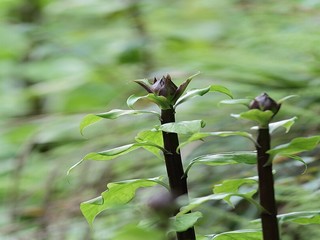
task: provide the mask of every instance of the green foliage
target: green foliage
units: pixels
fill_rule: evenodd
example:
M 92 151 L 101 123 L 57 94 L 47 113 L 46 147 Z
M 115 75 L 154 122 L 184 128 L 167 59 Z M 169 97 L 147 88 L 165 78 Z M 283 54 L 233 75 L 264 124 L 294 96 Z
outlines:
M 80 205 L 80 209 L 91 227 L 94 220 L 97 215 L 103 211 L 113 208 L 118 208 L 132 200 L 133 197 L 135 196 L 136 190 L 140 188 L 151 187 L 160 183 L 162 178 L 157 178 L 143 179 L 131 180 L 107 184 L 107 190 L 102 193 L 100 197 L 84 202 Z
M 237 231 L 227 232 L 220 234 L 215 235 L 211 238 L 209 239 L 214 240 L 228 240 L 232 239 L 243 240 L 261 240 L 262 238 L 262 234 L 261 230 L 239 230 Z

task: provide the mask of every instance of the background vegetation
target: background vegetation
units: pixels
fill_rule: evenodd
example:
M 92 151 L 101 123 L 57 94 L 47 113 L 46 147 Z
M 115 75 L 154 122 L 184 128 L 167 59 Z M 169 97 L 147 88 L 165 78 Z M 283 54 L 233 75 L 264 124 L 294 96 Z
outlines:
M 79 203 L 99 195 L 110 181 L 159 175 L 164 173 L 163 164 L 143 151 L 109 162 L 85 162 L 67 177 L 65 171 L 87 153 L 129 143 L 139 130 L 152 127 L 154 119 L 142 117 L 126 118 L 116 121 L 102 121 L 85 131 L 85 138 L 79 134 L 79 124 L 83 116 L 89 113 L 108 111 L 113 108 L 125 108 L 125 100 L 130 94 L 142 91 L 132 80 L 140 78 L 160 76 L 169 72 L 178 85 L 187 77 L 197 72 L 203 73 L 191 82 L 191 88 L 219 84 L 229 87 L 236 98 L 253 97 L 265 91 L 276 100 L 293 93 L 301 96 L 285 104 L 278 118 L 283 119 L 298 115 L 298 121 L 289 135 L 278 131 L 277 144 L 296 136 L 307 136 L 320 133 L 320 94 L 320 0 L 201 0 L 195 1 L 139 0 L 5 0 L 0 2 L 0 142 L 1 146 L 0 191 L 0 239 L 121 239 L 121 231 L 130 228 L 130 224 L 138 222 L 137 215 L 144 217 L 139 208 L 124 211 L 116 210 L 104 214 L 96 219 L 94 231 L 90 232 L 87 224 L 79 212 Z M 302 175 L 304 167 L 291 160 L 276 159 L 276 191 L 280 212 L 320 209 L 319 194 L 320 183 L 319 162 L 319 149 L 303 157 L 308 164 L 308 171 Z M 215 94 L 194 100 L 189 106 L 181 106 L 177 120 L 204 119 L 207 123 L 206 130 L 226 130 L 249 129 L 249 124 L 232 119 L 228 114 L 242 110 L 235 107 L 220 107 L 216 104 L 224 97 Z M 196 230 L 202 234 L 213 233 L 249 227 L 249 221 L 257 217 L 257 210 L 240 200 L 236 209 L 230 209 L 225 203 L 219 202 L 209 204 L 201 210 L 204 214 Z M 190 173 L 191 196 L 200 196 L 209 192 L 212 185 L 227 177 L 251 176 L 256 169 L 241 166 L 229 168 L 194 167 Z M 183 151 L 186 162 L 198 153 L 253 149 L 250 145 L 238 139 L 228 138 L 193 144 Z M 320 232 L 317 226 L 299 227 L 289 224 L 283 229 L 284 239 L 320 239 Z

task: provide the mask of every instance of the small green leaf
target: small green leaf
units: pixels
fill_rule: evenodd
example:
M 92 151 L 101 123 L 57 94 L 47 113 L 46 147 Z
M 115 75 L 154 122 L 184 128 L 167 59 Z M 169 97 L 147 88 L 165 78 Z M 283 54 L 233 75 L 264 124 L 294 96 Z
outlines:
M 297 117 L 295 117 L 285 120 L 280 121 L 269 124 L 269 126 L 270 134 L 271 134 L 277 129 L 281 127 L 284 127 L 286 129 L 286 133 L 288 133 L 293 125 L 297 119 Z
M 160 126 L 159 126 L 158 130 L 166 132 L 181 134 L 192 134 L 200 131 L 201 129 L 201 128 L 205 127 L 205 122 L 202 120 L 195 120 L 191 121 L 184 121 L 171 123 L 167 123 Z
M 146 142 L 151 143 L 158 146 L 163 147 L 163 140 L 162 133 L 159 131 L 155 131 L 148 130 L 138 133 L 138 134 L 135 138 L 135 140 L 139 143 L 144 143 Z M 162 159 L 161 150 L 158 148 L 153 147 L 155 146 L 142 146 L 142 147 L 155 155 L 160 159 Z
M 294 98 L 299 96 L 297 95 L 291 95 L 287 96 L 283 98 L 276 102 L 279 104 L 280 104 L 289 99 Z
M 264 127 L 268 126 L 268 125 L 272 118 L 274 114 L 273 112 L 269 110 L 265 111 L 262 111 L 258 109 L 251 109 L 251 110 L 237 114 L 231 114 L 232 117 L 245 119 L 254 121 L 258 123 L 260 127 L 261 126 Z
M 233 98 L 233 96 L 230 90 L 223 86 L 219 85 L 211 85 L 210 88 L 210 92 L 219 92 L 224 94 L 230 97 L 231 98 Z
M 241 230 L 226 232 L 220 234 L 212 235 L 211 238 L 212 236 L 211 240 L 261 240 L 262 238 L 262 231 L 258 229 L 250 229 L 246 230 Z
M 128 110 L 114 109 L 112 110 L 104 113 L 94 114 L 90 114 L 84 117 L 80 124 L 80 130 L 81 134 L 83 134 L 83 130 L 90 125 L 91 125 L 99 121 L 104 118 L 107 119 L 115 119 L 122 116 L 129 115 L 151 114 L 153 114 L 160 118 L 160 114 L 154 111 L 136 110 Z
M 242 187 L 244 185 L 254 185 L 258 183 L 258 178 L 256 177 L 250 177 L 252 178 L 237 179 L 233 179 L 225 180 L 220 184 L 215 185 L 213 189 L 214 193 L 220 193 L 218 194 L 225 193 L 238 194 L 239 192 L 240 187 Z M 246 198 L 252 198 L 252 196 L 258 191 L 250 189 L 248 192 L 244 193 L 240 193 L 246 195 Z M 223 199 L 231 206 L 234 207 L 231 201 L 230 200 L 231 196 L 227 196 L 227 197 Z
M 114 109 L 110 111 L 109 112 L 96 114 L 96 116 L 103 118 L 110 119 L 115 119 L 121 116 L 128 115 L 132 115 L 145 114 L 145 113 L 149 114 L 153 114 L 159 117 L 160 117 L 159 113 L 158 113 L 154 111 L 136 110 L 128 110 Z
M 319 144 L 320 140 L 320 135 L 316 136 L 308 137 L 302 137 L 296 138 L 289 142 L 289 143 L 277 146 L 267 152 L 273 156 L 277 155 L 281 155 L 285 156 L 292 155 L 302 152 L 307 151 L 309 151 L 313 149 Z
M 249 105 L 252 100 L 250 99 L 229 99 L 231 100 L 227 99 L 229 100 L 224 100 L 220 101 L 219 105 L 221 104 L 236 105 L 240 104 L 249 107 Z
M 188 229 L 194 226 L 198 219 L 202 217 L 202 213 L 200 212 L 191 212 L 193 213 L 188 213 L 176 216 L 170 219 L 171 221 L 172 230 L 178 232 L 186 231 Z
M 202 96 L 209 92 L 210 90 L 210 86 L 205 88 L 199 89 L 193 89 L 186 92 L 186 94 L 179 98 L 176 103 L 174 107 L 176 108 L 176 107 L 184 102 L 185 102 L 197 96 Z
M 162 147 L 155 144 L 151 142 L 152 143 L 144 142 L 139 142 L 135 143 L 129 144 L 126 145 L 111 149 L 105 151 L 97 152 L 98 153 L 93 152 L 88 154 L 82 159 L 71 167 L 69 169 L 67 173 L 68 176 L 72 170 L 79 165 L 84 161 L 87 160 L 106 161 L 111 160 L 135 150 L 141 147 L 152 147 L 160 149 L 163 151 L 165 151 Z
M 129 108 L 133 109 L 133 105 L 138 101 L 142 99 L 146 99 L 158 105 L 163 110 L 172 108 L 172 107 L 169 100 L 166 97 L 162 96 L 156 96 L 155 94 L 151 93 L 150 94 L 143 96 L 137 96 L 133 95 L 128 98 L 127 100 L 127 104 Z
M 90 115 L 86 115 L 82 120 L 80 124 L 80 132 L 82 136 L 83 134 L 83 132 L 84 128 L 88 127 L 88 126 L 93 124 L 101 120 L 102 120 L 102 118 L 97 116 L 93 114 L 88 114 Z
M 320 224 L 320 211 L 304 211 L 300 212 L 296 212 L 285 214 L 278 215 L 278 218 L 280 223 L 287 222 L 292 222 L 303 225 L 314 224 Z
M 81 211 L 86 219 L 90 226 L 92 226 L 94 220 L 97 215 L 103 211 L 109 209 L 122 206 L 129 202 L 134 198 L 136 190 L 139 188 L 150 187 L 157 185 L 161 181 L 161 177 L 145 179 L 139 179 L 124 181 L 113 183 L 109 183 L 107 186 L 107 190 L 102 193 L 100 197 L 81 203 L 80 207 Z
M 254 151 L 242 151 L 238 152 L 235 152 L 216 154 L 201 156 L 194 159 L 190 162 L 185 171 L 185 174 L 187 174 L 191 167 L 195 164 L 203 164 L 207 165 L 212 166 L 226 165 L 243 163 L 248 164 L 256 164 L 256 152 Z
M 283 127 L 286 129 L 286 133 L 288 133 L 295 122 L 296 119 L 297 121 L 297 117 L 293 117 L 293 118 L 288 119 L 272 123 L 269 124 L 269 130 L 270 134 L 271 134 L 277 130 L 278 128 Z M 260 127 L 256 126 L 251 128 L 256 130 Z
M 239 136 L 247 138 L 253 142 L 256 146 L 256 142 L 252 135 L 252 134 L 246 132 L 236 131 L 222 131 L 220 132 L 203 132 L 195 133 L 186 141 L 180 144 L 179 148 L 181 148 L 187 144 L 188 144 L 191 142 L 199 140 L 203 140 L 204 138 L 213 136 L 224 137 L 235 136 Z

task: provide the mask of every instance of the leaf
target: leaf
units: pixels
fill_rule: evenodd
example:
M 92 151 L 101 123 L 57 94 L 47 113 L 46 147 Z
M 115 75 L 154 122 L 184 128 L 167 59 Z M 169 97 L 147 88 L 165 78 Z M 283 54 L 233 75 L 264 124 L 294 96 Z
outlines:
M 102 193 L 100 197 L 81 203 L 80 208 L 82 213 L 91 227 L 96 216 L 103 211 L 112 208 L 123 206 L 134 198 L 136 190 L 139 188 L 156 186 L 161 181 L 161 177 L 145 179 L 140 179 L 130 180 L 112 183 L 107 184 L 107 190 Z
M 80 124 L 80 130 L 81 134 L 83 134 L 83 130 L 90 125 L 91 125 L 99 121 L 103 118 L 110 119 L 115 119 L 121 116 L 130 115 L 149 114 L 153 114 L 159 117 L 160 119 L 160 114 L 154 111 L 136 110 L 128 110 L 114 109 L 108 112 L 96 114 L 90 114 L 84 117 Z
M 158 130 L 160 130 L 166 132 L 181 134 L 192 134 L 200 131 L 201 128 L 205 127 L 205 122 L 202 120 L 195 120 L 191 121 L 184 121 L 171 123 L 167 123 L 160 126 L 159 126 Z
M 133 105 L 138 101 L 142 99 L 146 99 L 152 102 L 157 104 L 163 110 L 172 108 L 171 104 L 170 103 L 166 97 L 162 96 L 157 96 L 153 93 L 150 93 L 150 94 L 143 96 L 137 96 L 133 95 L 128 98 L 127 100 L 127 104 L 129 108 L 133 109 Z
M 144 143 L 146 142 L 154 144 L 158 146 L 163 147 L 163 140 L 162 133 L 159 131 L 146 130 L 139 133 L 138 134 L 135 138 L 135 140 L 139 143 Z M 155 148 L 154 146 L 150 146 L 146 145 L 141 147 L 152 153 L 159 158 L 162 159 L 161 151 L 160 152 L 159 148 Z
M 277 146 L 267 152 L 273 156 L 278 155 L 287 156 L 296 154 L 301 152 L 313 150 L 319 143 L 320 141 L 320 134 L 316 136 L 306 137 L 302 137 L 296 138 L 289 142 L 289 143 Z
M 278 215 L 278 218 L 280 223 L 287 222 L 291 222 L 303 225 L 314 224 L 320 224 L 320 211 L 303 211 L 301 212 L 296 212 Z
M 211 240 L 261 240 L 262 238 L 262 231 L 258 229 L 250 229 L 246 230 L 241 230 L 226 232 L 218 234 L 212 236 Z
M 226 165 L 243 163 L 248 164 L 256 164 L 256 152 L 254 151 L 240 151 L 238 152 L 233 152 L 217 154 L 207 155 L 201 156 L 194 159 L 190 162 L 185 171 L 186 176 L 187 175 L 189 170 L 195 164 L 203 164 L 211 166 L 215 166 Z
M 205 88 L 199 89 L 193 89 L 186 92 L 187 93 L 183 95 L 183 96 L 178 99 L 174 107 L 176 108 L 176 107 L 184 102 L 185 102 L 197 96 L 202 96 L 209 92 L 210 90 L 210 86 Z
M 188 213 L 176 216 L 170 219 L 171 221 L 172 230 L 178 232 L 186 231 L 188 229 L 194 226 L 198 219 L 202 217 L 202 213 L 200 212 L 191 212 L 193 213 Z
M 219 85 L 211 85 L 210 88 L 210 92 L 219 92 L 224 94 L 230 97 L 231 98 L 233 98 L 233 96 L 230 90 L 223 86 Z
M 213 189 L 214 193 L 219 193 L 219 194 L 223 193 L 227 193 L 238 194 L 239 192 L 240 187 L 242 187 L 244 185 L 250 185 L 257 184 L 258 182 L 258 178 L 256 177 L 250 177 L 252 178 L 234 179 L 224 180 L 222 183 L 215 185 Z M 246 195 L 247 199 L 252 198 L 252 196 L 258 191 L 249 189 L 251 190 L 245 193 L 240 193 Z M 227 197 L 223 199 L 230 205 L 233 207 L 234 207 L 231 201 L 230 200 L 231 196 L 227 196 Z
M 67 175 L 76 167 L 82 163 L 83 161 L 87 160 L 106 161 L 111 160 L 120 156 L 128 153 L 141 147 L 146 147 L 146 146 L 160 149 L 164 151 L 162 147 L 152 143 L 144 142 L 139 142 L 130 144 L 118 147 L 104 151 L 98 152 L 97 153 L 93 152 L 88 154 L 82 159 L 71 167 L 69 169 L 67 173 Z
M 82 120 L 80 124 L 80 131 L 81 135 L 83 135 L 83 131 L 86 127 L 95 123 L 101 120 L 102 120 L 102 118 L 97 116 L 93 114 L 88 114 L 90 115 L 86 115 Z
M 222 104 L 235 105 L 239 104 L 244 105 L 248 107 L 249 107 L 249 105 L 252 100 L 250 99 L 229 99 L 231 100 L 227 99 L 229 100 L 224 100 L 220 101 L 219 105 Z
M 187 144 L 188 144 L 191 142 L 198 140 L 202 140 L 207 137 L 215 136 L 224 137 L 235 136 L 239 136 L 244 137 L 250 139 L 256 146 L 256 142 L 252 135 L 250 133 L 238 131 L 222 131 L 220 132 L 204 132 L 194 133 L 188 140 L 184 142 L 179 145 L 179 148 L 181 148 Z
M 251 109 L 251 110 L 237 114 L 231 114 L 232 117 L 245 119 L 254 121 L 258 123 L 260 127 L 261 126 L 268 126 L 268 125 L 272 118 L 274 114 L 273 112 L 269 110 L 265 111 L 262 111 L 258 109 Z
M 272 123 L 269 124 L 269 130 L 270 134 L 271 134 L 277 130 L 278 128 L 283 127 L 286 129 L 286 133 L 288 133 L 295 122 L 296 119 L 297 121 L 297 117 L 293 117 L 293 118 L 288 119 Z M 254 129 L 257 130 L 258 128 L 258 126 L 253 127 L 250 129 Z
M 288 133 L 295 122 L 296 119 L 297 121 L 297 117 L 295 117 L 285 120 L 280 121 L 269 124 L 269 126 L 270 134 L 271 134 L 276 130 L 281 127 L 284 127 L 286 129 L 286 133 Z
M 279 104 L 280 104 L 289 99 L 294 98 L 299 96 L 297 95 L 291 95 L 287 96 L 283 98 L 276 102 Z
M 96 116 L 103 118 L 110 119 L 115 119 L 121 116 L 128 115 L 135 115 L 148 113 L 149 114 L 153 114 L 159 117 L 160 117 L 159 113 L 158 113 L 154 111 L 136 110 L 128 110 L 114 109 L 110 111 L 109 112 L 96 114 Z

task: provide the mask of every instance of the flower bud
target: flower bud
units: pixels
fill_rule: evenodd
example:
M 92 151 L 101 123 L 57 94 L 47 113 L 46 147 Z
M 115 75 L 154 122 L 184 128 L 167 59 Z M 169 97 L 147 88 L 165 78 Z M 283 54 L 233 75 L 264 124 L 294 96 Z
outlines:
M 177 87 L 172 81 L 170 75 L 166 75 L 168 76 L 163 76 L 160 80 L 154 79 L 154 83 L 152 84 L 150 88 L 152 92 L 159 96 L 163 96 L 169 99 L 172 99 L 174 96 L 178 88 Z
M 267 93 L 264 93 L 254 99 L 250 104 L 249 108 L 252 109 L 258 109 L 262 111 L 266 111 L 269 110 L 273 112 L 274 114 L 274 115 L 279 111 L 281 104 L 279 104 L 271 98 L 269 97 Z

